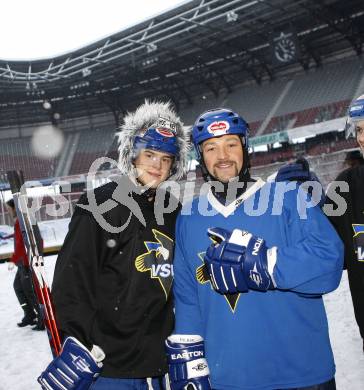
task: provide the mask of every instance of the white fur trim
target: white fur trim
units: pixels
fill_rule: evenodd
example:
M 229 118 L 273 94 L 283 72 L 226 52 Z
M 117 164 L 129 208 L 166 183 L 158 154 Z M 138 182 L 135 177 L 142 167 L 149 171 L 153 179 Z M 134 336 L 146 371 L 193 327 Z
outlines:
M 185 172 L 187 165 L 187 157 L 189 150 L 188 134 L 184 127 L 182 122 L 173 109 L 170 102 L 149 101 L 147 100 L 132 113 L 128 113 L 124 118 L 124 122 L 117 134 L 119 142 L 118 150 L 119 152 L 119 168 L 122 174 L 130 175 L 134 171 L 132 163 L 133 153 L 133 144 L 136 135 L 140 134 L 141 131 L 146 129 L 157 121 L 160 116 L 176 124 L 176 132 L 179 148 L 179 159 L 175 162 L 176 166 L 176 173 L 169 179 L 178 179 L 182 177 Z

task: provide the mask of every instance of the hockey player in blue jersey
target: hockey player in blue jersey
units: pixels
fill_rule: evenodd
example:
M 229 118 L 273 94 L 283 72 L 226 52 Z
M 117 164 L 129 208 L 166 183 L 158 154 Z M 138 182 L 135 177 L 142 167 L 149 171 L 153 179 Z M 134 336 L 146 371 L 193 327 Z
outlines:
M 319 207 L 314 205 L 308 194 L 294 183 L 268 183 L 251 178 L 248 167 L 248 127 L 243 118 L 229 109 L 215 109 L 204 113 L 197 120 L 192 131 L 192 138 L 205 178 L 211 185 L 209 192 L 185 206 L 177 220 L 174 270 L 175 276 L 174 286 L 176 323 L 173 335 L 167 339 L 166 344 L 172 390 L 244 390 L 300 389 L 335 390 L 335 366 L 329 339 L 328 327 L 322 295 L 336 289 L 341 279 L 343 260 L 343 245 L 337 234 Z

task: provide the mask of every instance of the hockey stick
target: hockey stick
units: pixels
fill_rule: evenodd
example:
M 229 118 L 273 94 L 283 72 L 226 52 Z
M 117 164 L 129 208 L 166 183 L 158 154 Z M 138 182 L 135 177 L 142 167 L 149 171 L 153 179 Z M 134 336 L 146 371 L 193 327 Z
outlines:
M 28 200 L 21 171 L 8 171 L 7 176 L 13 196 L 17 216 L 21 229 L 24 242 L 27 250 L 34 289 L 40 309 L 40 313 L 47 331 L 51 350 L 54 357 L 59 355 L 61 348 L 61 342 L 56 322 L 54 308 L 49 288 L 46 279 L 44 264 L 42 238 L 36 221 L 34 216 L 30 211 L 28 207 Z

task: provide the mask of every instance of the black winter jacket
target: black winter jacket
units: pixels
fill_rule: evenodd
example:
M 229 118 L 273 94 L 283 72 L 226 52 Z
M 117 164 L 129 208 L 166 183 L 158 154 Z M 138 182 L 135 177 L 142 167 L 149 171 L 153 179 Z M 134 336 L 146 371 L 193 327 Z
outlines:
M 101 347 L 106 355 L 101 376 L 119 378 L 137 378 L 159 376 L 167 372 L 167 367 L 164 349 L 164 340 L 173 331 L 173 302 L 171 292 L 173 273 L 174 226 L 179 207 L 173 212 L 164 214 L 164 223 L 159 225 L 156 220 L 154 209 L 161 210 L 160 206 L 154 201 L 149 201 L 145 195 L 133 193 L 129 200 L 135 201 L 147 223 L 145 227 L 126 206 L 114 201 L 117 186 L 114 181 L 96 189 L 93 193 L 98 205 L 108 201 L 115 207 L 101 215 L 110 226 L 118 227 L 126 223 L 127 227 L 122 232 L 108 232 L 105 226 L 100 226 L 94 213 L 79 206 L 89 204 L 86 194 L 81 197 L 71 220 L 68 233 L 57 260 L 52 289 L 58 325 L 63 339 L 67 336 L 74 336 L 89 348 L 95 344 Z M 177 203 L 176 199 L 167 195 L 165 203 L 171 201 Z
M 338 192 L 345 200 L 347 208 L 344 214 L 339 216 L 331 216 L 329 217 L 345 245 L 345 263 L 346 267 L 349 271 L 354 271 L 356 275 L 353 275 L 364 288 L 364 259 L 360 259 L 364 246 L 364 233 L 355 234 L 356 225 L 364 225 L 364 164 L 356 167 L 344 170 L 336 179 L 336 181 L 345 181 L 349 186 L 349 192 Z M 327 203 L 332 204 L 332 201 L 328 200 Z

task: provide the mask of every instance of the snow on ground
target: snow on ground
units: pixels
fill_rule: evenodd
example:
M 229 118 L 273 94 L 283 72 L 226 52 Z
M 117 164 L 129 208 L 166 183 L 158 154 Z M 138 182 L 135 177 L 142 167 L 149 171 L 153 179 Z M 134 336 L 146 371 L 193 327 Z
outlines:
M 364 354 L 362 348 L 362 341 L 355 321 L 351 298 L 346 270 L 344 271 L 340 286 L 337 290 L 325 296 L 325 303 L 329 324 L 330 337 L 334 354 L 337 369 L 336 380 L 338 390 L 364 390 Z
M 15 271 L 8 271 L 7 264 L 0 264 L 0 390 L 28 390 L 39 389 L 36 379 L 39 374 L 45 367 L 51 359 L 51 355 L 45 330 L 41 332 L 33 331 L 30 327 L 19 328 L 15 325 L 23 316 L 12 287 Z M 354 318 L 346 272 L 344 272 L 342 281 L 339 288 L 333 293 L 326 295 L 325 300 L 329 322 L 330 332 L 337 368 L 336 382 L 338 390 L 364 390 L 364 355 L 361 349 L 361 339 Z M 46 258 L 47 272 L 50 280 L 53 273 L 55 256 Z
M 36 380 L 39 374 L 45 367 L 52 357 L 47 336 L 46 331 L 33 331 L 30 326 L 23 328 L 19 328 L 16 324 L 21 320 L 23 313 L 18 302 L 12 286 L 16 270 L 8 271 L 7 262 L 0 265 L 0 390 L 26 390 L 41 389 Z M 50 285 L 56 257 L 56 256 L 45 257 L 46 269 Z

